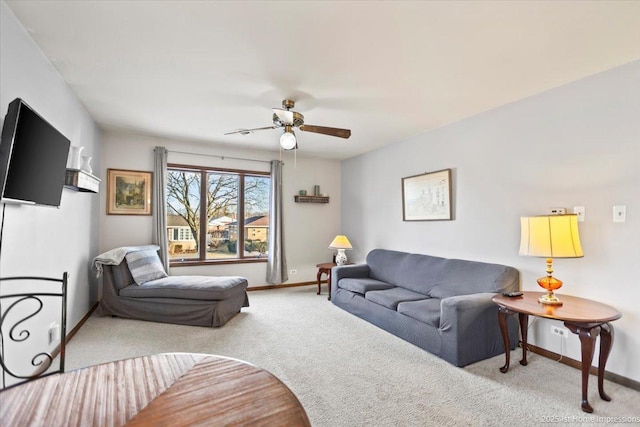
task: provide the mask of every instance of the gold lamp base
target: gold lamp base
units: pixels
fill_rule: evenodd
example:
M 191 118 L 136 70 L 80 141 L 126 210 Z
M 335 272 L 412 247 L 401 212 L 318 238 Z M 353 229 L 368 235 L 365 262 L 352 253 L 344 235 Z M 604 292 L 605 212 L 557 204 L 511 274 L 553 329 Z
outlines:
M 546 259 L 547 265 L 547 276 L 538 279 L 537 282 L 539 286 L 547 290 L 547 294 L 540 297 L 538 300 L 540 303 L 548 305 L 562 305 L 563 303 L 554 295 L 554 291 L 563 286 L 563 282 L 556 278 L 552 276 L 553 271 L 552 266 L 552 261 L 551 257 Z
M 538 302 L 542 304 L 549 305 L 554 305 L 559 306 L 563 305 L 563 302 L 557 298 L 553 292 L 554 291 L 548 291 L 548 293 L 539 297 Z

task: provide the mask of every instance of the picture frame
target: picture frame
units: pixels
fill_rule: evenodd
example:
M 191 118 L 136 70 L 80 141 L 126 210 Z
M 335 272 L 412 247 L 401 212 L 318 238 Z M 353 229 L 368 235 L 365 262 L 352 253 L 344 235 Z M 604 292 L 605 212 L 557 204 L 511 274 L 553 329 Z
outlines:
M 441 170 L 402 178 L 403 221 L 418 221 L 451 220 L 452 216 L 451 202 L 452 200 L 451 177 L 451 169 Z
M 151 209 L 152 177 L 152 172 L 148 171 L 127 170 L 121 169 L 108 169 L 107 178 L 107 215 L 152 215 Z

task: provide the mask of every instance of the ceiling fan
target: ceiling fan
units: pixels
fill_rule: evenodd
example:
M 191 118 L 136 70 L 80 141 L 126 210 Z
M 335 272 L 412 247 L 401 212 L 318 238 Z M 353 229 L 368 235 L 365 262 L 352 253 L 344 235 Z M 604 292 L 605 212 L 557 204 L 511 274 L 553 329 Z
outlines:
M 249 129 L 241 129 L 226 133 L 224 135 L 239 134 L 245 135 L 262 130 L 284 128 L 283 133 L 280 138 L 280 144 L 283 149 L 290 150 L 297 148 L 297 140 L 293 128 L 297 128 L 301 131 L 306 132 L 311 132 L 348 139 L 351 135 L 350 129 L 344 129 L 304 124 L 304 116 L 298 112 L 290 110 L 295 106 L 295 101 L 286 98 L 282 102 L 283 109 L 279 108 L 273 108 L 273 126 Z

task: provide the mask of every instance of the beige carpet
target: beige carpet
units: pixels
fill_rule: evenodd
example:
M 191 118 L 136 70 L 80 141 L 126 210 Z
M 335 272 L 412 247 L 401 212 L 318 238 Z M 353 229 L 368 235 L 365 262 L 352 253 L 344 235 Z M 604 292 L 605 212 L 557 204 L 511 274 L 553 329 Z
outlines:
M 614 400 L 607 403 L 598 397 L 596 377 L 590 376 L 589 398 L 595 413 L 590 415 L 580 411 L 581 379 L 580 371 L 531 353 L 528 367 L 519 366 L 520 353 L 513 352 L 511 370 L 506 375 L 498 371 L 505 358 L 500 356 L 460 369 L 336 307 L 326 299 L 326 293 L 318 297 L 314 286 L 249 292 L 251 305 L 222 328 L 191 327 L 95 316 L 91 317 L 70 342 L 67 355 L 67 370 L 119 359 L 164 352 L 193 352 L 223 355 L 248 361 L 273 373 L 291 388 L 304 406 L 314 426 L 362 426 L 535 425 L 551 421 L 564 421 L 594 424 L 590 417 L 605 417 L 596 420 L 598 425 L 610 421 L 606 417 L 640 417 L 640 393 L 607 381 L 604 388 Z

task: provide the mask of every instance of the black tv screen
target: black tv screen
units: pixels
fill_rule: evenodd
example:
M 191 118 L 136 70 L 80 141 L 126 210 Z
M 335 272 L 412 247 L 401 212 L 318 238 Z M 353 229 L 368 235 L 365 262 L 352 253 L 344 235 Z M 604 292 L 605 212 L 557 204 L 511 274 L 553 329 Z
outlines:
M 4 122 L 0 144 L 0 189 L 3 202 L 18 202 L 59 207 L 65 179 L 66 167 L 70 141 L 24 102 L 18 98 L 10 103 Z

